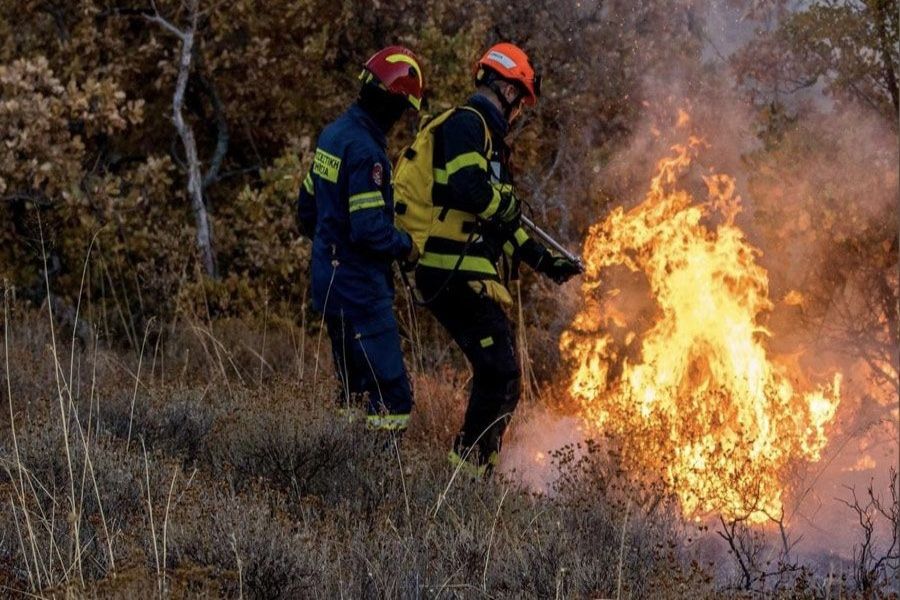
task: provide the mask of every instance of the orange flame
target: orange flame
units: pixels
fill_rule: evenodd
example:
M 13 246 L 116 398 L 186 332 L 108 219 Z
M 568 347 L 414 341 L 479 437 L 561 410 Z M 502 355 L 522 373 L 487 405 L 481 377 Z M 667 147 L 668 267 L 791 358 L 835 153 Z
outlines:
M 584 419 L 598 431 L 611 435 L 622 444 L 622 459 L 633 472 L 654 474 L 662 478 L 678 498 L 685 514 L 696 517 L 713 512 L 757 522 L 781 515 L 787 468 L 797 461 L 817 461 L 827 440 L 825 428 L 833 418 L 840 399 L 840 373 L 828 388 L 803 394 L 794 390 L 786 367 L 769 361 L 763 342 L 771 334 L 758 322 L 762 313 L 771 309 L 767 272 L 756 262 L 760 252 L 748 243 L 734 219 L 742 207 L 733 178 L 720 174 L 704 176 L 708 200 L 698 204 L 688 191 L 677 186 L 704 142 L 691 137 L 686 145 L 673 146 L 674 155 L 660 161 L 645 200 L 627 213 L 620 207 L 591 229 L 584 247 L 586 271 L 582 288 L 583 308 L 559 342 L 563 354 L 574 366 L 568 390 L 581 406 Z M 601 293 L 601 275 L 619 264 L 643 276 L 655 302 L 651 323 L 642 334 L 638 318 L 628 319 L 621 309 L 629 294 Z M 614 332 L 632 328 L 617 339 Z

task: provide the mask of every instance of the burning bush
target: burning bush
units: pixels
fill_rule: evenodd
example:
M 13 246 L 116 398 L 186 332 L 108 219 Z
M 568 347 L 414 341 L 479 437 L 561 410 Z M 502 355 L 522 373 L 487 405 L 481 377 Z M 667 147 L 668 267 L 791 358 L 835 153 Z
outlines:
M 569 392 L 583 404 L 585 419 L 598 430 L 615 436 L 623 445 L 625 461 L 631 471 L 661 474 L 679 497 L 687 516 L 717 512 L 761 521 L 781 515 L 785 467 L 797 460 L 816 461 L 827 440 L 826 429 L 839 403 L 839 374 L 829 391 L 795 392 L 788 370 L 769 359 L 761 339 L 769 333 L 760 323 L 760 315 L 771 308 L 766 271 L 756 263 L 757 253 L 734 222 L 741 207 L 733 179 L 723 175 L 703 175 L 709 199 L 699 204 L 681 183 L 703 141 L 692 137 L 686 145 L 675 146 L 673 157 L 661 160 L 644 201 L 629 211 L 619 208 L 592 229 L 585 244 L 586 276 L 582 288 L 585 306 L 561 340 L 561 348 L 575 364 Z M 654 305 L 636 332 L 632 298 L 639 291 L 604 288 L 600 277 L 617 264 L 645 276 Z M 683 112 L 678 125 L 685 127 L 689 118 Z

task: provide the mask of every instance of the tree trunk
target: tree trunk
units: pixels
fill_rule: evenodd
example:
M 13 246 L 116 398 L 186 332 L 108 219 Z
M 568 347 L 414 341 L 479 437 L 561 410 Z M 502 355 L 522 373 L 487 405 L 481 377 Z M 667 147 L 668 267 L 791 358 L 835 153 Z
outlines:
M 199 10 L 196 0 L 192 0 L 187 3 L 190 12 L 191 24 L 189 29 L 182 31 L 164 19 L 157 13 L 147 18 L 178 36 L 181 43 L 179 67 L 173 99 L 173 118 L 176 129 L 184 147 L 188 171 L 187 189 L 195 222 L 197 246 L 205 274 L 210 277 L 217 278 L 217 272 L 213 241 L 212 225 L 203 196 L 204 190 L 203 180 L 196 142 L 192 128 L 186 121 L 183 114 L 185 93 L 190 75 Z

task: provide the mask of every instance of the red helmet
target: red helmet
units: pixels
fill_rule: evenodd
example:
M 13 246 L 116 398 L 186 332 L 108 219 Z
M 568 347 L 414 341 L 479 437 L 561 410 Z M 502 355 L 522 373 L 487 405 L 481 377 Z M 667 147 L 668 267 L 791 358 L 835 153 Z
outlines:
M 492 71 L 505 80 L 519 84 L 526 93 L 523 102 L 528 105 L 534 105 L 540 95 L 541 79 L 531 64 L 527 55 L 522 49 L 511 43 L 500 43 L 491 47 L 475 65 L 475 72 L 476 82 L 481 82 L 487 69 Z
M 389 46 L 377 52 L 365 63 L 363 72 L 360 77 L 366 83 L 375 79 L 390 93 L 405 97 L 415 110 L 420 110 L 424 89 L 424 81 L 423 72 L 415 55 L 407 48 L 400 46 Z

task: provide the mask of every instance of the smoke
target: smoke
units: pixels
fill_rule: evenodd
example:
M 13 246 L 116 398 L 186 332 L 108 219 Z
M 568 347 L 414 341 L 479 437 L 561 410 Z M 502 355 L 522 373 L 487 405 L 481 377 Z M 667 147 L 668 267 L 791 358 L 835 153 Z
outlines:
M 698 160 L 706 169 L 735 176 L 744 205 L 738 223 L 761 253 L 760 263 L 768 272 L 772 312 L 765 317 L 770 355 L 789 372 L 800 389 L 809 390 L 839 371 L 844 375 L 842 398 L 822 460 L 788 475 L 789 496 L 785 514 L 791 539 L 801 539 L 797 552 L 851 557 L 860 531 L 852 513 L 838 499 L 848 499 L 851 487 L 861 493 L 868 484 L 886 494 L 890 470 L 900 464 L 896 319 L 897 261 L 898 140 L 892 125 L 863 107 L 836 104 L 824 96 L 820 85 L 783 99 L 783 109 L 797 121 L 770 140 L 757 107 L 743 94 L 726 59 L 752 40 L 761 23 L 732 7 L 710 2 L 693 13 L 703 23 L 701 51 L 692 60 L 673 50 L 673 60 L 650 65 L 641 83 L 642 109 L 628 139 L 600 169 L 586 170 L 583 176 L 599 197 L 614 198 L 627 209 L 642 199 L 659 158 L 665 156 L 673 143 L 684 142 L 684 133 L 675 130 L 680 109 L 691 115 L 690 131 L 709 144 Z M 503 458 L 502 470 L 537 490 L 548 491 L 555 474 L 548 453 L 585 437 L 575 418 L 533 407 L 514 422 Z M 619 296 L 603 305 L 605 310 L 616 311 L 639 334 L 648 314 L 646 287 L 623 272 L 610 272 L 603 289 L 620 289 Z M 684 24 L 668 23 L 673 30 Z
M 769 273 L 771 300 L 776 303 L 766 322 L 772 333 L 768 348 L 808 386 L 820 382 L 834 372 L 844 373 L 843 395 L 822 461 L 794 474 L 788 520 L 794 538 L 804 537 L 797 550 L 813 554 L 825 550 L 849 559 L 861 533 L 854 514 L 840 501 L 849 499 L 853 488 L 860 496 L 870 484 L 877 493 L 888 494 L 890 470 L 900 463 L 898 440 L 896 312 L 897 280 L 897 253 L 898 145 L 896 135 L 882 118 L 855 106 L 832 107 L 809 114 L 780 141 L 780 150 L 746 157 L 741 171 L 745 186 L 746 213 L 741 223 L 755 245 L 764 251 L 760 261 Z M 877 537 L 884 541 L 888 524 L 881 521 Z
M 529 405 L 518 411 L 506 439 L 499 471 L 503 475 L 522 484 L 527 488 L 537 493 L 553 494 L 553 483 L 558 478 L 556 455 L 567 447 L 574 447 L 583 442 L 586 436 L 581 420 L 572 415 L 563 415 L 539 405 Z

